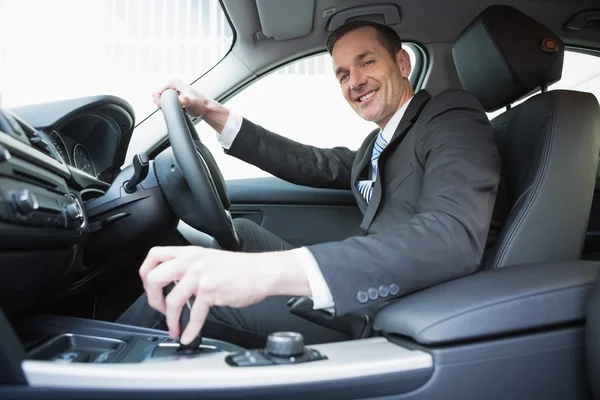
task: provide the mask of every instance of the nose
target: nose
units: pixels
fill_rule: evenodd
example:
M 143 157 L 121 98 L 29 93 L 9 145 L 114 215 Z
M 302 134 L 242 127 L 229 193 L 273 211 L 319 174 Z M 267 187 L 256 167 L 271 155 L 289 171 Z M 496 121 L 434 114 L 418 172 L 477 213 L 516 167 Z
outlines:
M 363 85 L 366 84 L 367 79 L 365 74 L 360 71 L 358 68 L 350 72 L 350 78 L 349 82 L 351 90 L 360 90 Z

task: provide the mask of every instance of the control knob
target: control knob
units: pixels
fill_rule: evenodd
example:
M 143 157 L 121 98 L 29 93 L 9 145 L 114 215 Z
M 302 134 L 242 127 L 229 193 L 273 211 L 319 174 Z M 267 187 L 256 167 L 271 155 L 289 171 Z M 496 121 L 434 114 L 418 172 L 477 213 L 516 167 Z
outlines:
M 27 189 L 23 189 L 16 191 L 13 195 L 13 204 L 16 209 L 18 213 L 25 217 L 29 216 L 32 213 L 39 208 L 39 204 L 34 194 Z
M 81 227 L 83 227 L 84 221 L 84 216 L 83 211 L 78 201 L 76 199 L 75 201 L 66 205 L 65 209 L 67 217 L 72 221 L 77 223 Z
M 270 355 L 280 357 L 291 357 L 303 354 L 304 350 L 304 344 L 303 337 L 300 333 L 294 332 L 278 332 L 268 335 L 265 351 Z

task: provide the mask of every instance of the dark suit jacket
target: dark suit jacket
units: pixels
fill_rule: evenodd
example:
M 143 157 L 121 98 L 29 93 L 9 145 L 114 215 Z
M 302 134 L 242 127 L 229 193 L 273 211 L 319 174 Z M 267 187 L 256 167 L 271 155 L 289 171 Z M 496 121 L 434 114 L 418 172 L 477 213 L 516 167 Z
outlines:
M 343 241 L 308 246 L 318 263 L 332 294 L 337 316 L 367 308 L 371 310 L 379 308 L 392 298 L 474 272 L 479 267 L 485 247 L 500 177 L 500 161 L 490 123 L 479 101 L 465 90 L 450 89 L 432 97 L 425 91 L 418 92 L 410 103 L 392 139 L 380 156 L 378 174 L 369 206 L 354 185 L 357 179 L 366 179 L 377 130 L 371 132 L 357 152 L 344 148 L 321 149 L 298 143 L 271 132 L 244 119 L 240 131 L 228 153 L 292 183 L 316 187 L 351 189 L 364 216 L 361 226 L 364 236 L 354 236 Z

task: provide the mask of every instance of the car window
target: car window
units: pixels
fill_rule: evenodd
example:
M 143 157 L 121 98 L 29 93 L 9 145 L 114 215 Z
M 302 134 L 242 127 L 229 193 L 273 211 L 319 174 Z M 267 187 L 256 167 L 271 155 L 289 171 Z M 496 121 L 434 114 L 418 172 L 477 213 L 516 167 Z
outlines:
M 366 135 L 377 127 L 374 123 L 365 121 L 355 114 L 343 97 L 339 84 L 334 77 L 330 54 L 325 53 L 295 61 L 255 82 L 226 102 L 226 106 L 247 119 L 283 136 L 302 143 L 326 148 L 338 146 L 345 146 L 351 149 L 357 149 L 363 141 Z M 196 127 L 202 139 L 212 152 L 226 180 L 269 176 L 266 172 L 224 153 L 217 141 L 215 131 L 202 121 Z M 406 45 L 413 67 L 412 72 L 416 71 L 414 51 Z
M 559 81 L 549 87 L 549 89 L 561 89 L 582 91 L 592 93 L 600 102 L 600 57 L 575 51 L 566 50 L 565 54 L 562 77 Z M 491 119 L 503 112 L 504 108 L 488 114 L 488 117 Z M 513 106 L 520 104 L 528 98 L 538 93 L 536 92 L 514 103 Z
M 218 63 L 230 49 L 233 41 L 233 32 L 218 0 L 21 0 L 0 0 L 0 105 L 7 107 L 99 94 L 112 94 L 122 97 L 133 106 L 137 123 L 156 109 L 149 94 L 156 85 L 176 76 L 190 83 Z

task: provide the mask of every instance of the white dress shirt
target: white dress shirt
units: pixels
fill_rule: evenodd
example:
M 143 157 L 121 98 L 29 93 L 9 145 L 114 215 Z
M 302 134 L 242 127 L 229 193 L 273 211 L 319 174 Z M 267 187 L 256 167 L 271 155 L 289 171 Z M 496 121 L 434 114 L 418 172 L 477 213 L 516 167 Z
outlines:
M 325 280 L 317 262 L 311 252 L 306 247 L 302 247 L 291 250 L 301 263 L 305 270 L 307 280 L 311 289 L 314 309 L 322 309 L 334 314 L 334 301 L 330 290 Z M 218 141 L 224 149 L 229 149 L 240 130 L 243 121 L 243 117 L 231 111 L 229 117 L 221 134 L 217 134 Z M 383 138 L 389 143 L 401 120 L 412 98 L 411 98 L 397 111 L 384 128 L 382 134 Z M 374 182 L 377 176 L 370 176 Z

